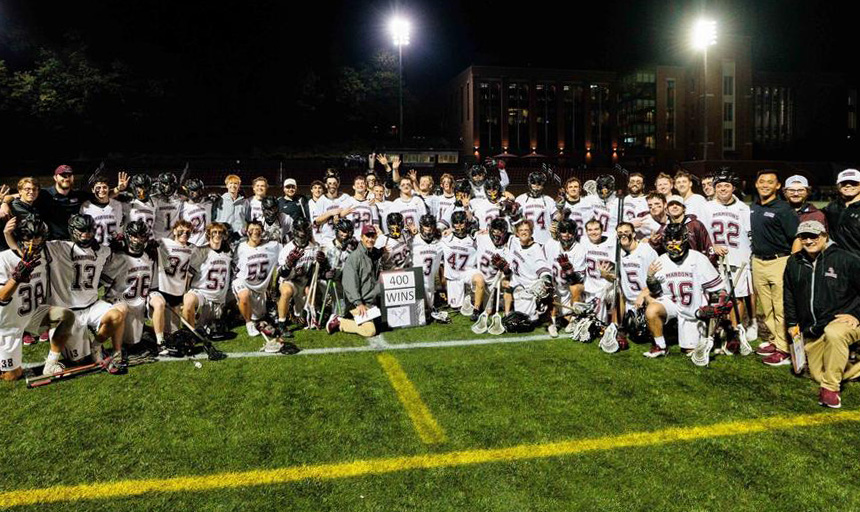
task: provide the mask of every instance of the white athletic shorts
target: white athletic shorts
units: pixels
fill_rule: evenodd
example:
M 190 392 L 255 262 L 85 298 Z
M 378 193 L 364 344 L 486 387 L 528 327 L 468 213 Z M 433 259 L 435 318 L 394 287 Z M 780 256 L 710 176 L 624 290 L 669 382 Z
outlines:
M 735 283 L 735 297 L 739 298 L 749 297 L 753 288 L 750 265 L 746 265 L 743 271 L 739 274 Z M 724 279 L 724 288 L 726 292 L 730 292 L 730 286 L 727 279 Z M 737 267 L 731 267 L 733 275 L 732 274 L 733 279 L 737 271 Z
M 21 367 L 22 361 L 23 336 L 24 332 L 38 333 L 43 332 L 49 321 L 48 314 L 51 310 L 51 306 L 46 304 L 42 304 L 32 313 L 28 324 L 23 328 L 17 329 L 11 328 L 0 329 L 0 371 L 5 372 L 15 370 Z
M 572 295 L 570 291 L 570 287 L 567 285 L 554 286 L 554 294 L 556 302 L 566 305 L 572 305 Z M 562 308 L 557 308 L 561 310 L 559 314 L 561 316 L 567 316 L 573 314 L 573 310 L 566 307 Z
M 92 333 L 97 332 L 100 327 L 102 318 L 109 310 L 113 308 L 113 305 L 103 300 L 98 300 L 89 307 L 82 309 L 72 310 L 75 316 L 76 320 L 66 344 L 63 350 L 63 356 L 72 361 L 77 361 L 91 354 L 90 342 L 92 338 Z M 53 335 L 53 329 L 50 334 Z
M 692 349 L 696 347 L 700 336 L 698 328 L 699 319 L 688 319 L 681 315 L 678 307 L 669 297 L 664 295 L 656 299 L 665 309 L 667 313 L 667 321 L 673 319 L 677 319 L 678 329 L 678 340 L 679 346 L 683 349 Z
M 517 287 L 513 293 L 514 305 L 514 311 L 522 313 L 528 316 L 530 320 L 534 322 L 538 319 L 537 304 L 533 295 L 522 287 Z M 503 306 L 499 308 L 503 310 Z
M 190 290 L 189 293 L 193 294 L 197 300 L 197 305 L 195 313 L 197 319 L 197 323 L 205 325 L 213 320 L 220 318 L 222 312 L 224 308 L 224 304 L 213 300 L 207 297 L 196 290 Z
M 462 271 L 456 279 L 446 278 L 446 289 L 449 306 L 456 309 L 462 306 L 466 291 L 466 287 L 471 289 L 473 277 L 477 274 L 482 274 L 478 268 L 473 268 Z
M 239 294 L 244 290 L 248 290 L 252 316 L 252 320 L 259 320 L 265 317 L 266 313 L 266 305 L 267 293 L 265 290 L 261 291 L 255 291 L 246 287 L 244 284 L 237 281 L 232 284 L 233 291 L 238 301 Z
M 596 302 L 596 306 L 594 314 L 597 319 L 607 324 L 609 320 L 609 315 L 614 305 L 611 301 L 606 300 L 606 293 L 602 292 L 592 292 L 585 290 L 582 295 L 583 301 L 588 303 L 593 300 Z

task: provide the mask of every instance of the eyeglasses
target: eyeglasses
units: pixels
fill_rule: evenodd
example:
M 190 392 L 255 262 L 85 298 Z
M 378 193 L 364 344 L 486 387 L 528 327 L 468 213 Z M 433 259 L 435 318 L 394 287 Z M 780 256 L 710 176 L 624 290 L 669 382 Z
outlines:
M 287 189 L 295 189 L 296 187 L 296 185 L 285 185 L 284 188 Z
M 801 194 L 806 192 L 806 188 L 800 189 L 793 189 L 787 188 L 786 190 L 785 188 L 785 193 L 790 195 L 797 194 Z
M 176 236 L 190 236 L 191 233 L 193 233 L 189 230 L 180 230 L 175 232 L 176 234 Z
M 820 238 L 821 236 L 820 234 L 804 233 L 801 234 L 797 236 L 802 240 L 814 240 Z
M 856 181 L 845 181 L 840 183 L 838 186 L 841 187 L 856 187 L 860 184 Z

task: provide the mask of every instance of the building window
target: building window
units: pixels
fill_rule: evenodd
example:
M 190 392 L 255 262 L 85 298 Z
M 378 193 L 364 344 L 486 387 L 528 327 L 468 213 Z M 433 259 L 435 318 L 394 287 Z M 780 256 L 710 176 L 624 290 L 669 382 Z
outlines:
M 724 112 L 723 121 L 730 122 L 734 120 L 733 115 L 733 108 L 734 104 L 730 102 L 726 102 L 724 105 Z
M 666 145 L 668 149 L 675 149 L 676 117 L 676 83 L 675 79 L 666 79 Z
M 723 100 L 722 119 L 723 135 L 722 146 L 724 151 L 729 151 L 734 150 L 736 146 L 734 138 L 735 128 L 735 118 L 734 114 L 735 98 L 735 61 L 723 61 L 721 66 L 723 81 L 723 87 L 722 94 Z
M 734 96 L 734 76 L 723 76 L 723 96 Z
M 537 146 L 539 151 L 551 154 L 557 151 L 558 135 L 556 97 L 556 89 L 555 85 L 547 84 L 536 84 L 535 88 L 536 102 L 536 108 L 535 117 L 537 132 Z
M 514 82 L 508 84 L 506 92 L 507 96 L 507 116 L 509 144 L 511 152 L 526 153 L 530 152 L 529 127 L 529 107 L 529 88 L 528 84 L 519 83 Z
M 479 83 L 478 110 L 480 149 L 488 154 L 497 153 L 501 151 L 501 86 L 500 82 L 483 82 Z
M 584 87 L 581 85 L 563 85 L 564 129 L 564 139 L 565 149 L 569 151 L 583 151 L 585 148 L 585 121 L 584 98 Z
M 471 99 L 471 86 L 470 82 L 467 82 L 466 87 L 466 121 L 470 121 Z
M 777 86 L 764 86 L 757 87 L 753 96 L 754 106 L 755 132 L 754 141 L 766 148 L 779 148 L 791 142 L 794 136 L 794 123 L 795 109 L 794 92 L 792 88 Z

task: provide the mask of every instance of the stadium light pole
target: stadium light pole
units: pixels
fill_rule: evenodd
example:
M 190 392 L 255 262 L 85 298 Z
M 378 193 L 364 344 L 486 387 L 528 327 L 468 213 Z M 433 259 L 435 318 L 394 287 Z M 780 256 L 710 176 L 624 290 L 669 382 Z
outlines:
M 389 30 L 393 39 L 394 44 L 398 47 L 399 59 L 398 73 L 399 93 L 399 120 L 398 129 L 399 141 L 402 147 L 403 141 L 403 93 L 402 70 L 403 64 L 402 60 L 403 52 L 403 46 L 408 45 L 410 41 L 410 24 L 408 20 L 398 17 L 394 17 L 389 24 Z
M 703 110 L 702 114 L 703 120 L 703 160 L 707 162 L 709 140 L 708 139 L 707 98 L 707 62 L 708 47 L 716 44 L 717 40 L 717 26 L 716 21 L 705 19 L 700 19 L 694 24 L 692 34 L 692 44 L 694 49 L 703 51 Z

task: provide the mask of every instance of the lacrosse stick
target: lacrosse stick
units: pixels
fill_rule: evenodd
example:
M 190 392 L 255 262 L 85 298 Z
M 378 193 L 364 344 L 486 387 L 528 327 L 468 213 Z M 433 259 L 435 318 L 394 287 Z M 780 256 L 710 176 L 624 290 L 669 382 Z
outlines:
M 225 359 L 228 355 L 213 346 L 211 340 L 204 337 L 193 327 L 190 324 L 186 319 L 170 307 L 164 308 L 171 312 L 187 329 L 191 331 L 196 338 L 203 343 L 204 350 L 207 354 L 209 360 L 214 361 Z
M 716 319 L 712 318 L 707 320 L 707 324 L 703 321 L 699 321 L 698 327 L 700 336 L 696 346 L 691 355 L 691 361 L 697 366 L 703 367 L 708 365 L 710 360 L 710 352 L 713 347 L 713 335 L 716 328 Z
M 317 325 L 322 325 L 327 302 L 330 300 L 331 293 L 334 288 L 334 280 L 328 280 L 326 285 L 326 289 L 323 297 L 321 309 L 317 318 Z M 332 304 L 332 310 L 335 311 L 335 306 L 336 305 Z
M 469 316 L 473 314 L 474 310 L 474 306 L 472 304 L 471 297 L 468 292 L 465 292 L 462 305 L 459 311 L 461 315 L 465 316 Z
M 740 351 L 741 355 L 746 356 L 750 354 L 753 350 L 746 338 L 747 333 L 740 315 L 739 308 L 735 294 L 735 280 L 741 276 L 747 264 L 746 262 L 742 262 L 734 276 L 732 275 L 730 266 L 724 257 L 721 262 L 726 276 L 729 282 L 729 296 L 733 303 L 733 311 L 737 320 L 738 337 L 740 342 Z
M 285 355 L 293 355 L 298 353 L 302 350 L 298 346 L 293 343 L 285 341 L 280 337 L 276 339 L 274 344 L 261 330 L 261 334 L 266 342 L 260 351 L 268 353 L 277 353 Z M 274 351 L 274 345 L 279 344 L 278 350 Z M 273 347 L 270 350 L 269 347 Z
M 499 335 L 504 334 L 505 330 L 499 310 L 501 283 L 502 278 L 499 274 L 495 287 L 496 287 L 494 313 L 491 319 L 487 332 L 493 335 Z
M 319 263 L 315 263 L 314 269 L 310 283 L 309 289 L 304 308 L 307 324 L 307 329 L 318 329 L 319 325 L 316 321 L 316 316 L 315 301 L 319 270 Z

